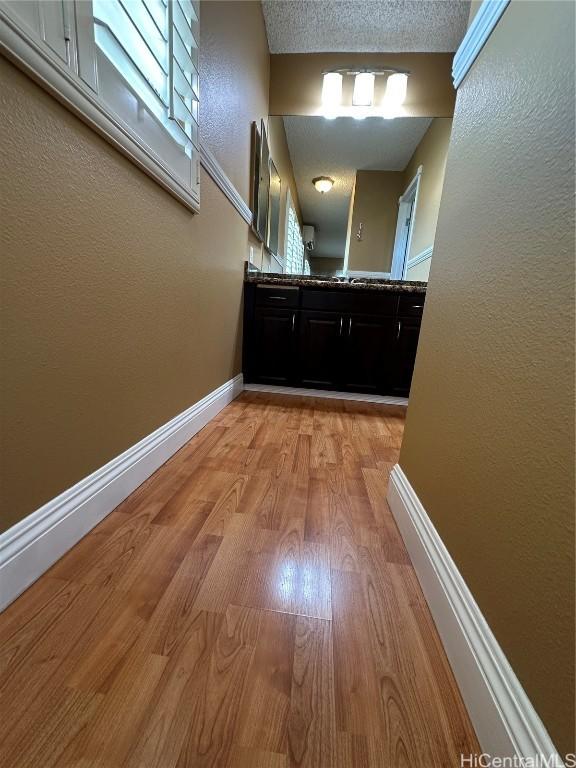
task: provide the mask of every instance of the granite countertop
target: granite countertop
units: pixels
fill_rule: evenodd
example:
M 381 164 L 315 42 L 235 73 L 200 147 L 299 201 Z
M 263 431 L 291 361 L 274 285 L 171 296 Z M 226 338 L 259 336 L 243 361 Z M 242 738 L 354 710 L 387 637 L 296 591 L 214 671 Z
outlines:
M 266 285 L 310 287 L 315 288 L 356 289 L 413 293 L 425 293 L 427 288 L 427 282 L 393 280 L 389 279 L 357 278 L 336 278 L 308 275 L 294 275 L 275 273 L 265 273 L 247 270 L 245 274 L 245 282 Z

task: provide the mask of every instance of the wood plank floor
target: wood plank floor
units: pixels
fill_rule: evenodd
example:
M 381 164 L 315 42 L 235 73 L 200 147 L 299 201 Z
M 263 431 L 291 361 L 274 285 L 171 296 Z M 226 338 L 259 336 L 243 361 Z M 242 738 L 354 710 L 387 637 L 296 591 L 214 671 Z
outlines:
M 408 556 L 385 500 L 388 474 L 397 459 L 404 425 L 402 409 L 371 404 L 245 392 L 193 439 L 0 616 L 0 765 L 12 768 L 89 767 L 114 768 L 288 768 L 295 765 L 316 768 L 425 768 L 460 766 L 460 754 L 480 751 Z

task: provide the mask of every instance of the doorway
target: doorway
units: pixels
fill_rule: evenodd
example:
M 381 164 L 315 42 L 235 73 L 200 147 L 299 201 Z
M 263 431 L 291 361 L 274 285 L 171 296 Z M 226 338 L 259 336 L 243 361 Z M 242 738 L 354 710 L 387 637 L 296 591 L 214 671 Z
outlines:
M 395 238 L 391 271 L 391 278 L 397 280 L 404 280 L 406 276 L 408 259 L 414 226 L 420 181 L 423 168 L 421 165 L 416 174 L 399 200 L 398 217 Z

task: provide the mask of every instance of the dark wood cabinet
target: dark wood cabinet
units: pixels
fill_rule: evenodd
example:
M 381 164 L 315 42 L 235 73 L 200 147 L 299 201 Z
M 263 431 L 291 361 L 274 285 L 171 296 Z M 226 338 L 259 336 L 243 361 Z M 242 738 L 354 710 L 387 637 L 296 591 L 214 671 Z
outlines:
M 243 366 L 245 381 L 258 383 L 374 394 L 405 396 L 409 393 L 417 347 L 425 295 L 342 288 L 314 288 L 286 286 L 261 286 L 248 282 L 245 286 Z
M 391 392 L 396 395 L 405 396 L 409 394 L 417 351 L 420 329 L 420 320 L 411 318 L 399 318 L 397 322 L 396 335 L 394 344 L 393 363 L 391 367 Z
M 397 311 L 398 303 L 398 294 L 366 290 L 346 290 L 340 289 L 332 290 L 328 288 L 320 289 L 302 288 L 301 293 L 301 307 L 304 309 L 330 311 L 346 314 L 394 315 Z
M 343 318 L 340 314 L 302 310 L 300 314 L 300 329 L 298 349 L 298 362 L 300 385 L 304 387 L 334 389 L 339 383 L 339 374 L 341 350 Z
M 251 344 L 251 352 L 252 372 L 255 379 L 264 383 L 283 385 L 291 385 L 295 383 L 295 361 L 298 312 L 294 310 L 279 309 L 264 307 L 256 307 L 254 315 Z
M 385 391 L 391 357 L 391 345 L 393 326 L 393 319 L 387 319 L 376 316 L 350 315 L 344 319 L 344 354 L 342 355 L 341 378 L 343 389 L 350 391 L 376 394 Z
M 282 287 L 278 288 L 267 286 L 257 286 L 255 296 L 255 302 L 256 306 L 266 306 L 284 309 L 289 308 L 299 308 L 299 289 L 296 287 Z
M 412 294 L 408 293 L 399 296 L 398 307 L 398 316 L 403 317 L 422 318 L 424 306 L 424 295 L 420 294 Z

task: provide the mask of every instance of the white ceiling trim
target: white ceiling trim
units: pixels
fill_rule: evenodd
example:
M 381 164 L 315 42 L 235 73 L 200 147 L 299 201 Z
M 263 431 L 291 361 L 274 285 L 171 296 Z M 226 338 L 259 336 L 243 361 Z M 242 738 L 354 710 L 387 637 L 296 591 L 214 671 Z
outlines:
M 462 42 L 455 55 L 452 70 L 453 80 L 455 89 L 459 87 L 474 62 L 509 4 L 510 0 L 483 0 L 482 4 L 474 17 Z

